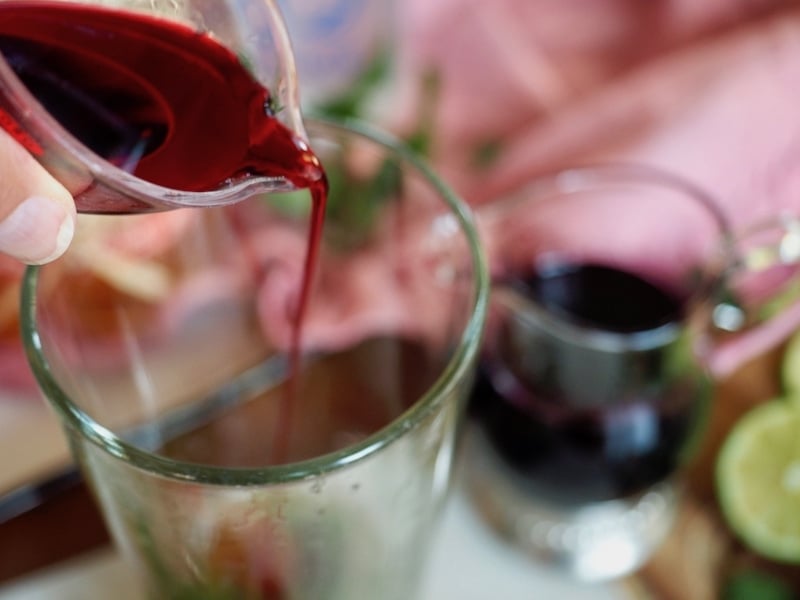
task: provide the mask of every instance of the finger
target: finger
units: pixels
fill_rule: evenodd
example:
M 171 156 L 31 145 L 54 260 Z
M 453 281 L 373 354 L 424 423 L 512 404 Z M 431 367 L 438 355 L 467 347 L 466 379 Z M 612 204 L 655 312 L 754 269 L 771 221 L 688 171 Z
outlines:
M 4 131 L 0 128 L 0 252 L 28 264 L 42 264 L 53 260 L 62 254 L 71 242 L 74 232 L 76 211 L 72 195 Z

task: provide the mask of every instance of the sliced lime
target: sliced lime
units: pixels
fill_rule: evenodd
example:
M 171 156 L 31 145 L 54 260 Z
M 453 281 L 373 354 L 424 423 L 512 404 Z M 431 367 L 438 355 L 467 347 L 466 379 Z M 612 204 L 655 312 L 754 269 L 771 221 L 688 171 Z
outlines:
M 783 562 L 800 562 L 800 407 L 779 399 L 758 406 L 746 413 L 736 424 L 722 446 L 716 465 L 716 481 L 722 512 L 732 529 L 751 549 L 768 558 Z

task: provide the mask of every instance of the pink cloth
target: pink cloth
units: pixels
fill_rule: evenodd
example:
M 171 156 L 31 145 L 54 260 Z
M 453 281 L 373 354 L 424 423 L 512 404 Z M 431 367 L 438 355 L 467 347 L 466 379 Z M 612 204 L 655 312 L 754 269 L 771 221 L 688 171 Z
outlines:
M 797 197 L 794 163 L 800 131 L 795 105 L 800 82 L 800 13 L 795 2 L 705 3 L 571 0 L 555 3 L 530 0 L 408 2 L 408 40 L 401 40 L 400 71 L 402 98 L 394 127 L 409 130 L 426 95 L 421 89 L 423 73 L 436 72 L 442 83 L 435 104 L 433 161 L 460 193 L 473 203 L 488 201 L 541 172 L 587 160 L 629 158 L 665 167 L 694 180 L 718 197 L 739 224 L 795 204 L 782 195 Z M 496 161 L 484 169 L 475 166 L 475 157 L 487 143 L 499 148 Z

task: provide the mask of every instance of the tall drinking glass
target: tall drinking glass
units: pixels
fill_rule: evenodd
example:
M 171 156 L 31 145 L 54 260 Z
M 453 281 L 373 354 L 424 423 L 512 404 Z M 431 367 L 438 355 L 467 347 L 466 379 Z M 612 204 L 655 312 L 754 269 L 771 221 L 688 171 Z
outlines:
M 468 212 L 431 171 L 395 143 L 362 128 L 310 122 L 309 135 L 332 184 L 312 297 L 302 322 L 300 354 L 291 352 L 298 339 L 295 310 L 307 245 L 308 193 L 256 196 L 231 206 L 132 216 L 80 215 L 78 239 L 62 259 L 25 273 L 21 320 L 29 360 L 40 386 L 62 423 L 76 458 L 90 484 L 118 549 L 141 574 L 147 598 L 407 600 L 415 596 L 437 515 L 446 494 L 466 397 L 470 388 L 487 306 L 488 282 L 482 255 Z

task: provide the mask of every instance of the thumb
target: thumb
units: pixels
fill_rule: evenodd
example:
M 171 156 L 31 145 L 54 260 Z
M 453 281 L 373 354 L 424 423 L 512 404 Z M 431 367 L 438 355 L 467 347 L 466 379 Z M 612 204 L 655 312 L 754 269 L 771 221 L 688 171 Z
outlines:
M 74 234 L 76 211 L 72 195 L 58 182 L 23 148 L 0 128 L 0 251 L 26 264 L 42 264 L 58 258 L 68 247 Z

